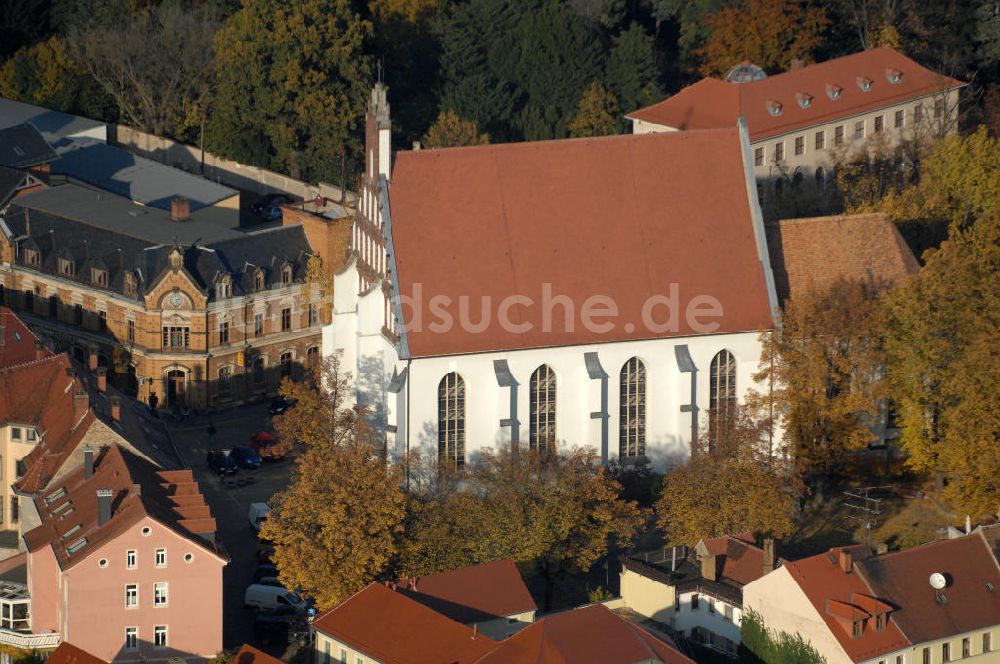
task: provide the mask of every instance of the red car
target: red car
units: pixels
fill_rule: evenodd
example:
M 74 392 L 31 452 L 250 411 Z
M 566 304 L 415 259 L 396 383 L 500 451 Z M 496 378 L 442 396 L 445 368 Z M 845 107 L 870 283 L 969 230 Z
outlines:
M 263 431 L 259 431 L 252 434 L 250 438 L 250 446 L 256 451 L 263 461 L 280 461 L 284 459 L 285 454 L 278 441 L 273 435 Z

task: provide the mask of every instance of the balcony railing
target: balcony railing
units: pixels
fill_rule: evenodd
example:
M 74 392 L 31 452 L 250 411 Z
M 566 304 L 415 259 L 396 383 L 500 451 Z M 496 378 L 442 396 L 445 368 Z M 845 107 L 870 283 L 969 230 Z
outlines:
M 61 635 L 57 632 L 53 632 L 37 634 L 16 631 L 4 628 L 0 628 L 0 644 L 25 649 L 51 649 L 57 647 L 61 640 Z

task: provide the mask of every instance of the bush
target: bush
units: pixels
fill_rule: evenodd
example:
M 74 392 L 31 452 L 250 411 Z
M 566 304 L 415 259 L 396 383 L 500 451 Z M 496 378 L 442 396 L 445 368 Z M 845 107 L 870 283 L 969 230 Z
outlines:
M 741 625 L 740 661 L 768 664 L 825 664 L 826 660 L 799 634 L 791 635 L 785 632 L 774 632 L 765 626 L 760 615 L 752 609 L 744 609 Z

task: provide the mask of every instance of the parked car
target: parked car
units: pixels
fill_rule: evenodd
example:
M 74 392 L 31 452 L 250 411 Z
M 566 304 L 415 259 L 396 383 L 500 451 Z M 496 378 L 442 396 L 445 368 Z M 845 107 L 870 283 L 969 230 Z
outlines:
M 287 410 L 296 405 L 297 401 L 293 399 L 287 399 L 280 397 L 275 397 L 271 402 L 269 408 L 269 414 L 273 416 L 282 414 Z
M 272 564 L 260 564 L 255 571 L 253 578 L 253 583 L 258 583 L 261 578 L 277 577 L 278 573 L 277 567 Z
M 287 194 L 277 193 L 273 193 L 262 196 L 251 207 L 251 212 L 267 220 L 277 220 L 282 218 L 281 206 L 290 204 L 294 202 L 294 198 Z
M 284 459 L 284 453 L 280 448 L 278 440 L 272 435 L 263 431 L 259 431 L 251 435 L 250 445 L 264 461 L 280 461 Z
M 245 445 L 237 445 L 232 448 L 231 455 L 240 467 L 248 469 L 255 469 L 259 468 L 262 462 L 260 455 L 250 447 Z
M 246 607 L 260 611 L 271 611 L 290 607 L 296 611 L 304 613 L 307 608 L 305 602 L 294 593 L 280 586 L 271 586 L 259 584 L 252 584 L 246 588 L 244 602 Z
M 268 517 L 270 510 L 269 506 L 265 503 L 252 503 L 249 508 L 248 518 L 255 531 L 260 532 L 262 526 Z
M 233 457 L 230 449 L 215 449 L 209 451 L 206 459 L 208 466 L 220 476 L 226 476 L 238 472 L 238 465 L 236 461 Z

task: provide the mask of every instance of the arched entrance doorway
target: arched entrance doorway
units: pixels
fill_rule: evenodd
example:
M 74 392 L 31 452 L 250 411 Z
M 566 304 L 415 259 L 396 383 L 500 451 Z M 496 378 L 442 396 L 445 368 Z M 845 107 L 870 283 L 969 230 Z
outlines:
M 184 405 L 185 401 L 186 379 L 186 371 L 174 369 L 168 372 L 166 376 L 167 388 L 167 405 L 170 407 Z

